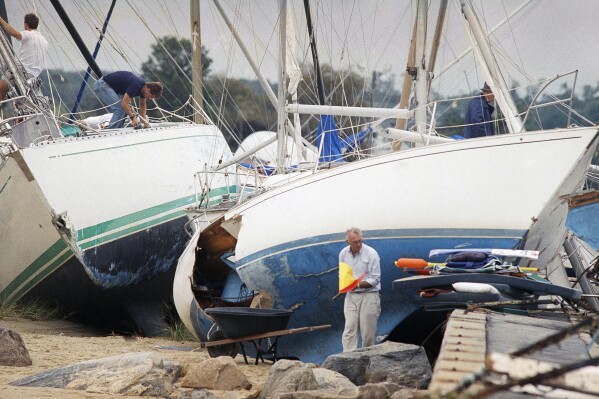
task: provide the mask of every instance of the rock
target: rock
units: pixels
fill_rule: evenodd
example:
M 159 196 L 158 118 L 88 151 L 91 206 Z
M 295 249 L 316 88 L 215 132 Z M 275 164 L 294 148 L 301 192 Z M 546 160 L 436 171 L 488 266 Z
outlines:
M 347 377 L 341 374 L 328 369 L 322 368 L 312 368 L 311 370 L 315 377 L 319 389 L 343 389 L 347 388 L 352 389 L 356 388 L 356 385 L 350 381 Z
M 27 349 L 20 335 L 16 332 L 12 330 L 0 327 L 0 365 L 5 366 L 16 366 L 18 367 L 31 366 L 32 362 Z
M 242 389 L 249 390 L 252 386 L 245 375 L 239 368 L 233 359 L 227 356 L 220 356 L 222 357 L 213 358 L 206 360 L 198 364 L 191 364 L 185 376 L 181 381 L 181 386 L 191 388 L 202 388 L 214 390 L 237 390 Z
M 354 386 L 353 388 L 333 389 L 321 389 L 306 391 L 301 391 L 284 393 L 277 396 L 276 395 L 276 399 L 359 399 L 359 393 L 358 388 Z
M 260 399 L 273 399 L 284 393 L 309 390 L 314 390 L 319 388 L 316 378 L 311 369 L 317 366 L 306 364 L 300 361 L 282 359 L 273 364 L 270 370 L 260 395 Z
M 386 342 L 382 344 L 329 356 L 321 367 L 341 373 L 357 385 L 363 385 L 367 383 L 390 382 L 407 387 L 423 389 L 428 386 L 432 373 L 431 367 L 426 356 L 424 349 L 415 345 L 391 342 Z
M 383 382 L 384 383 L 368 384 L 358 387 L 333 388 L 301 391 L 284 393 L 274 397 L 278 399 L 365 399 L 389 399 L 393 394 L 402 388 L 398 385 L 393 383 Z
M 399 385 L 392 383 L 385 382 L 381 383 L 369 383 L 365 385 L 358 387 L 359 391 L 358 398 L 380 399 L 386 399 L 390 398 L 393 394 L 401 389 Z
M 312 364 L 306 364 L 300 361 L 279 360 L 271 367 L 263 388 L 260 397 L 265 399 L 284 398 L 290 399 L 293 398 L 304 399 L 317 398 L 321 399 L 332 398 L 357 398 L 359 393 L 357 387 L 346 377 L 340 374 L 330 370 L 318 367 Z
M 394 395 L 391 395 L 390 399 L 406 399 L 423 398 L 428 397 L 427 394 L 428 391 L 423 390 L 419 390 L 412 388 L 402 388 L 397 391 L 392 394 Z
M 207 390 L 193 390 L 191 391 L 185 391 L 180 393 L 177 397 L 177 399 L 218 399 L 218 397 L 213 393 Z
M 174 391 L 173 384 L 180 375 L 181 366 L 152 352 L 141 352 L 139 353 L 132 353 L 81 362 L 61 368 L 50 370 L 12 382 L 10 385 L 64 388 L 106 394 L 118 394 L 136 396 L 166 396 Z
M 207 390 L 201 389 L 203 390 L 192 390 L 188 391 L 180 392 L 176 399 L 255 399 L 255 394 L 252 394 L 247 391 L 213 391 Z

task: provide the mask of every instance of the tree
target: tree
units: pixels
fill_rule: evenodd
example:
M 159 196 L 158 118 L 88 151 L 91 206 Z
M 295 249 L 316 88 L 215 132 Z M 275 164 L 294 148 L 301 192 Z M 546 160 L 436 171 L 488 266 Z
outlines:
M 142 64 L 141 70 L 146 79 L 152 81 L 160 81 L 164 87 L 163 96 L 157 100 L 160 107 L 170 111 L 175 111 L 179 114 L 189 116 L 192 112 L 191 106 L 180 109 L 188 100 L 192 92 L 192 45 L 190 41 L 172 36 L 166 36 L 158 39 L 158 43 L 152 45 L 152 51 L 148 60 Z M 210 71 L 212 59 L 208 56 L 208 52 L 203 45 L 201 49 L 202 69 L 202 79 L 206 78 Z
M 240 79 L 228 79 L 224 76 L 217 75 L 209 77 L 205 82 L 205 97 L 206 111 L 214 123 L 223 131 L 229 133 L 228 141 L 232 149 L 236 148 L 238 143 L 255 131 L 268 130 L 276 129 L 277 117 L 276 111 L 256 81 L 251 81 Z
M 335 70 L 328 64 L 321 65 L 321 74 L 323 82 L 325 99 L 326 97 L 325 105 L 358 107 L 363 106 L 371 106 L 372 102 L 372 93 L 366 82 L 366 78 L 351 70 Z M 317 85 L 313 66 L 305 64 L 301 66 L 303 79 L 298 88 L 298 101 L 302 104 L 317 104 Z M 350 126 L 352 130 L 344 132 L 348 135 L 355 133 L 363 129 L 362 124 L 369 120 L 364 118 L 344 117 L 336 117 L 337 124 L 340 129 Z M 315 131 L 319 122 L 319 118 L 314 118 L 309 121 L 307 131 L 302 134 L 306 137 L 310 137 Z

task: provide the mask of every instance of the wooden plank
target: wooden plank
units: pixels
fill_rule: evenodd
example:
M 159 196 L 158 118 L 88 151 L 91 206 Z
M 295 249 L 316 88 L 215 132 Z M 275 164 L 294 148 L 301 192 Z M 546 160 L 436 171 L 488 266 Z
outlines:
M 486 341 L 486 312 L 465 312 L 456 310 L 451 314 L 443 340 L 442 348 L 434 368 L 433 374 L 428 388 L 432 392 L 449 392 L 466 378 L 472 376 L 473 372 L 480 370 L 485 365 Z
M 215 346 L 235 343 L 255 340 L 259 339 L 289 335 L 293 334 L 310 332 L 314 331 L 321 330 L 332 327 L 332 325 L 328 324 L 327 325 L 323 325 L 304 327 L 282 330 L 272 331 L 267 333 L 248 336 L 238 338 L 234 339 L 226 339 L 202 343 L 201 342 L 202 347 L 210 347 Z
M 482 368 L 480 362 L 468 362 L 460 360 L 461 361 L 445 360 L 437 360 L 435 367 L 435 373 L 442 370 L 447 371 L 453 371 L 470 373 L 474 373 Z
M 473 362 L 484 363 L 485 358 L 485 354 L 483 350 L 479 353 L 467 352 L 457 352 L 459 353 L 449 351 L 445 351 L 441 352 L 441 353 L 437 359 L 437 362 L 441 360 L 445 360 L 455 362 L 461 361 L 466 362 Z
M 484 348 L 485 341 L 481 341 L 481 337 L 474 337 L 458 336 L 453 335 L 445 337 L 444 344 L 447 345 L 460 345 L 477 346 L 481 346 Z

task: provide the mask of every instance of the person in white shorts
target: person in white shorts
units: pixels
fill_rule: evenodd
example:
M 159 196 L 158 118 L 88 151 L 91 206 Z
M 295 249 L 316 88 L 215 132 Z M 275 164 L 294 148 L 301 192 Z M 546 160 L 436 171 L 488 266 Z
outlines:
M 21 42 L 18 57 L 30 78 L 37 78 L 42 71 L 46 68 L 46 56 L 48 48 L 48 42 L 37 30 L 39 19 L 35 14 L 31 13 L 24 16 L 24 31 L 18 31 L 9 24 L 4 19 L 0 17 L 0 24 L 7 33 Z M 4 100 L 10 88 L 8 82 L 4 80 L 0 80 L 0 101 Z
M 346 241 L 349 245 L 339 252 L 339 263 L 343 262 L 351 266 L 354 280 L 365 274 L 363 278 L 355 289 L 346 294 L 344 305 L 345 327 L 342 337 L 343 352 L 358 349 L 358 333 L 362 337 L 362 347 L 372 346 L 375 342 L 377 323 L 381 310 L 379 293 L 381 286 L 380 258 L 375 249 L 363 243 L 362 231 L 354 227 L 347 230 L 346 235 Z

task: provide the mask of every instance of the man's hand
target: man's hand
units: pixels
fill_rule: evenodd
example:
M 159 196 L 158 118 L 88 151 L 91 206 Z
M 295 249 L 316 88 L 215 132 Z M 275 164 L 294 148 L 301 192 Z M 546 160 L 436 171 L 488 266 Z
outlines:
M 0 25 L 6 30 L 8 34 L 14 37 L 18 40 L 22 40 L 22 36 L 21 32 L 12 27 L 10 24 L 1 17 L 0 18 Z

